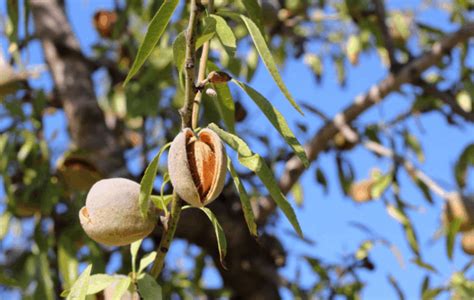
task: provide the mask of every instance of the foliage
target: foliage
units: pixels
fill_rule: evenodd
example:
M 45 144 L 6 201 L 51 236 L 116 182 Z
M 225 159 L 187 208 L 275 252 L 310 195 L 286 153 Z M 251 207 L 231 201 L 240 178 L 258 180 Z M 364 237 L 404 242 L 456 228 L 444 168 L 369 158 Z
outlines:
M 419 212 L 415 200 L 403 198 L 407 180 L 422 192 L 428 209 L 434 210 L 454 191 L 467 197 L 472 189 L 470 169 L 474 163 L 474 145 L 470 139 L 457 156 L 452 174 L 443 179 L 456 181 L 456 190 L 449 192 L 422 170 L 424 162 L 432 159 L 423 145 L 424 139 L 408 122 L 433 113 L 442 116 L 450 130 L 465 127 L 472 132 L 474 97 L 472 54 L 472 3 L 468 1 L 449 1 L 438 7 L 432 2 L 426 5 L 449 18 L 451 27 L 471 26 L 444 54 L 425 63 L 430 72 L 406 71 L 407 66 L 433 49 L 452 32 L 418 18 L 414 11 L 426 9 L 413 3 L 409 8 L 395 8 L 378 0 L 310 1 L 242 0 L 198 1 L 196 29 L 191 33 L 186 31 L 191 13 L 188 1 L 115 1 L 114 9 L 97 11 L 94 21 L 99 38 L 91 49 L 81 49 L 37 33 L 39 1 L 8 1 L 1 15 L 7 47 L 0 49 L 0 170 L 2 189 L 0 193 L 0 290 L 17 291 L 27 299 L 55 299 L 54 293 L 70 299 L 89 299 L 113 286 L 113 299 L 137 292 L 143 299 L 194 298 L 199 296 L 249 298 L 259 293 L 260 286 L 243 295 L 240 280 L 265 280 L 277 291 L 285 289 L 298 299 L 343 297 L 358 300 L 367 284 L 360 275 L 384 263 L 371 256 L 379 244 L 386 247 L 403 263 L 400 247 L 412 265 L 426 274 L 420 284 L 420 298 L 429 299 L 446 292 L 456 299 L 472 298 L 474 287 L 469 278 L 472 262 L 443 275 L 435 261 L 430 261 L 415 222 Z M 363 148 L 384 161 L 357 190 L 366 196 L 363 202 L 381 201 L 380 212 L 398 222 L 406 240 L 400 244 L 361 223 L 352 224 L 368 237 L 338 261 L 283 249 L 274 229 L 283 227 L 274 208 L 279 210 L 294 230 L 287 235 L 301 243 L 312 243 L 302 234 L 312 228 L 301 228 L 294 206 L 303 207 L 309 199 L 301 175 L 306 169 L 314 174 L 312 179 L 326 194 L 334 193 L 333 177 L 338 177 L 342 194 L 350 197 L 358 182 L 354 151 Z M 169 144 L 180 130 L 189 67 L 210 75 L 212 71 L 234 77 L 230 80 L 197 79 L 193 88 L 201 108 L 197 131 L 206 126 L 218 134 L 228 149 L 228 177 L 222 196 L 208 207 L 178 209 L 164 161 Z M 161 212 L 158 231 L 126 248 L 102 247 L 87 237 L 80 227 L 78 213 L 93 182 L 119 174 L 141 183 L 139 205 L 144 218 L 150 205 Z M 289 63 L 304 63 L 315 79 L 315 88 L 334 73 L 341 89 L 347 85 L 348 72 L 373 56 L 383 63 L 393 88 L 374 86 L 364 98 L 381 97 L 362 103 L 359 97 L 332 120 L 325 114 L 325 100 L 304 103 L 292 95 L 279 70 Z M 52 68 L 77 60 L 86 70 L 87 82 L 99 67 L 108 79 L 94 84 L 97 90 L 106 91 L 77 112 L 72 111 L 77 103 L 60 94 L 67 90 Z M 190 271 L 168 264 L 157 280 L 150 274 L 169 249 L 162 241 L 182 213 L 176 237 L 186 240 Z M 45 53 L 53 89 L 34 78 L 34 70 L 25 57 L 36 38 L 60 51 L 57 65 Z M 362 112 L 397 91 L 403 93 L 409 103 L 407 110 L 395 111 L 394 118 L 377 121 L 360 117 Z M 446 260 L 453 261 L 460 231 L 460 220 L 441 225 L 436 234 L 445 238 Z M 283 266 L 287 255 L 299 260 L 295 278 L 261 276 Z M 254 81 L 256 71 L 262 69 L 272 80 L 269 84 L 281 92 L 281 103 Z M 216 269 L 224 280 L 222 285 L 212 290 L 204 284 L 204 270 Z M 254 119 L 265 117 L 272 129 L 266 135 L 255 129 Z M 405 294 L 396 277 L 387 273 L 387 281 L 401 299 Z M 314 281 L 310 284 L 299 282 L 299 268 L 308 268 Z M 192 67 L 188 59 L 189 34 L 193 34 L 196 56 Z M 287 104 L 301 114 L 289 119 L 291 113 L 277 110 Z M 334 164 L 323 165 L 319 156 L 324 150 Z M 98 136 L 94 129 L 103 126 L 108 136 Z M 58 115 L 65 116 L 66 125 L 53 121 Z M 268 264 L 257 270 L 251 259 Z M 112 263 L 116 268 L 112 275 L 105 272 Z M 441 273 L 444 283 L 431 279 Z M 88 105 L 101 109 L 95 115 Z M 247 254 L 245 247 L 260 250 Z M 61 6 L 54 0 L 46 0 L 53 6 Z M 314 124 L 322 125 L 313 135 Z M 399 87 L 404 82 L 415 88 Z M 109 167 L 114 161 L 120 168 Z

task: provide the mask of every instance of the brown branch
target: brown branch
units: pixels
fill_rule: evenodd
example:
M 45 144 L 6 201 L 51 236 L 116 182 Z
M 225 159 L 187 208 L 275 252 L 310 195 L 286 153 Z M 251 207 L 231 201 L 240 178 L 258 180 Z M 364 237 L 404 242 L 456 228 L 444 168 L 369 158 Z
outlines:
M 435 85 L 424 82 L 420 85 L 426 93 L 434 96 L 438 98 L 447 105 L 451 108 L 452 112 L 462 117 L 465 121 L 469 122 L 474 123 L 474 113 L 470 113 L 466 111 L 459 105 L 454 97 L 451 93 L 444 91 L 439 90 Z
M 422 72 L 439 62 L 444 55 L 448 53 L 459 43 L 465 41 L 474 36 L 474 22 L 464 24 L 459 30 L 458 30 L 440 40 L 433 45 L 431 50 L 418 57 L 401 67 L 398 72 L 388 74 L 386 78 L 374 85 L 364 94 L 357 96 L 352 104 L 347 107 L 335 116 L 332 122 L 329 122 L 322 126 L 313 137 L 305 146 L 306 153 L 310 161 L 316 160 L 319 154 L 326 148 L 328 144 L 339 130 L 338 128 L 341 121 L 350 124 L 363 113 L 385 98 L 389 94 L 398 90 L 404 84 L 416 82 Z M 284 171 L 280 179 L 279 184 L 282 191 L 287 194 L 305 170 L 304 165 L 297 157 L 293 157 L 286 163 Z M 260 224 L 265 223 L 266 219 L 275 209 L 275 203 L 267 198 L 263 198 L 265 199 L 259 203 L 258 220 Z
M 74 34 L 61 4 L 54 0 L 31 0 L 31 7 L 37 36 L 41 41 L 46 61 L 50 70 L 58 96 L 62 101 L 64 110 L 68 119 L 69 132 L 74 146 L 90 154 L 90 157 L 99 170 L 105 174 L 111 174 L 122 168 L 125 164 L 123 156 L 123 150 L 117 138 L 111 130 L 106 127 L 102 110 L 98 106 L 88 62 L 82 54 L 79 43 Z
M 377 20 L 378 26 L 381 32 L 381 35 L 384 46 L 387 51 L 389 59 L 390 65 L 392 67 L 397 66 L 397 62 L 394 51 L 395 50 L 393 40 L 386 24 L 386 12 L 384 2 L 384 0 L 372 0 L 375 7 L 375 11 L 377 15 Z

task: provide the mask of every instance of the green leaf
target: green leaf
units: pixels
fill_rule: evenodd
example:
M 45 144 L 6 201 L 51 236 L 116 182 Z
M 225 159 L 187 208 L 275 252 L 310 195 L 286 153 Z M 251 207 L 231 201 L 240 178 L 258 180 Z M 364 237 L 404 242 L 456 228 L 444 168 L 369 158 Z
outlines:
M 454 170 L 456 179 L 458 186 L 462 188 L 465 187 L 466 183 L 466 179 L 467 171 L 469 166 L 474 166 L 474 143 L 469 145 L 464 149 L 456 163 Z
M 106 274 L 95 274 L 91 276 L 90 276 L 88 289 L 87 290 L 87 295 L 92 295 L 97 293 L 103 290 L 113 283 L 113 282 L 117 280 L 117 278 L 113 276 Z
M 356 251 L 355 255 L 356 259 L 361 260 L 365 259 L 368 255 L 370 251 L 373 247 L 374 245 L 373 241 L 369 240 L 367 240 L 362 243 L 357 251 Z
M 10 223 L 11 215 L 8 211 L 5 211 L 0 217 L 0 240 L 4 240 L 3 239 L 8 232 Z
M 293 132 L 292 132 L 283 116 L 265 97 L 249 86 L 242 82 L 235 80 L 231 80 L 236 84 L 245 92 L 249 95 L 252 100 L 254 101 L 270 122 L 285 140 L 289 146 L 293 149 L 295 153 L 303 163 L 305 167 L 309 167 L 309 162 L 304 149 L 296 138 Z
M 136 271 L 136 258 L 143 239 L 141 239 L 139 240 L 134 242 L 130 245 L 130 249 L 132 266 L 132 272 L 135 273 Z
M 161 300 L 162 298 L 162 291 L 161 287 L 157 284 L 156 280 L 150 275 L 146 273 L 144 273 L 138 280 L 137 285 L 138 283 L 138 290 L 143 300 Z
M 397 294 L 399 300 L 404 300 L 405 298 L 403 291 L 396 280 L 391 274 L 390 276 L 389 274 L 388 279 L 391 285 L 394 289 Z
M 173 59 L 179 73 L 183 72 L 185 59 L 185 55 L 186 41 L 185 33 L 184 31 L 180 33 L 179 33 L 175 39 L 173 43 Z
M 423 261 L 418 257 L 419 258 L 413 259 L 412 258 L 411 262 L 422 268 L 434 273 L 439 273 L 433 266 Z
M 204 25 L 200 36 L 196 38 L 195 48 L 198 49 L 206 42 L 213 38 L 216 33 L 216 20 L 211 17 L 207 17 L 203 19 L 203 21 Z
M 40 284 L 44 292 L 44 294 L 45 300 L 53 300 L 55 299 L 54 292 L 54 285 L 50 268 L 48 257 L 46 252 L 41 252 L 39 256 L 38 257 L 39 261 L 40 279 Z
M 164 145 L 156 155 L 147 167 L 141 181 L 140 186 L 140 191 L 139 204 L 140 212 L 143 218 L 148 218 L 148 213 L 150 197 L 153 187 L 154 182 L 158 169 L 159 161 L 163 152 L 169 147 L 171 143 L 167 143 L 169 144 Z
M 227 249 L 227 244 L 224 232 L 222 228 L 217 219 L 210 209 L 204 207 L 199 208 L 205 213 L 211 222 L 214 228 L 217 241 L 220 260 L 221 265 L 225 268 L 224 259 L 226 255 Z
M 120 279 L 119 280 L 115 287 L 115 289 L 114 293 L 112 297 L 112 300 L 120 300 L 122 296 L 126 293 L 131 283 L 131 278 L 127 276 Z
M 20 287 L 19 283 L 15 279 L 11 278 L 11 276 L 1 273 L 0 274 L 0 285 L 2 285 L 8 287 Z
M 451 223 L 450 221 L 447 227 L 446 242 L 446 248 L 447 254 L 449 259 L 452 260 L 455 241 L 456 235 L 458 232 L 461 226 L 462 220 L 458 218 L 455 218 Z
M 59 273 L 61 274 L 64 284 L 64 288 L 71 288 L 74 282 L 78 276 L 78 269 L 79 265 L 78 261 L 76 257 L 75 249 L 72 247 L 73 243 L 72 239 L 68 235 L 64 234 L 59 238 L 58 249 L 58 257 Z
M 168 205 L 171 201 L 173 197 L 172 195 L 163 195 L 163 197 L 156 195 L 151 195 L 150 198 L 151 200 L 158 209 L 163 210 L 164 210 L 163 204 L 166 205 Z
M 242 0 L 242 2 L 245 8 L 245 10 L 249 16 L 251 20 L 255 23 L 257 27 L 260 32 L 263 32 L 262 20 L 263 18 L 262 9 L 259 4 L 257 0 Z
M 376 180 L 371 188 L 371 194 L 372 198 L 379 198 L 390 185 L 393 181 L 393 177 L 391 173 L 389 173 L 376 179 Z
M 217 94 L 217 101 L 212 101 L 217 107 L 217 109 L 228 131 L 235 134 L 235 106 L 233 98 L 227 83 L 221 83 L 219 84 L 214 84 L 212 85 Z M 207 65 L 208 71 L 219 71 L 219 69 L 212 61 L 208 61 Z
M 261 32 L 257 26 L 252 20 L 245 16 L 241 14 L 241 18 L 245 24 L 251 36 L 255 46 L 261 57 L 264 64 L 271 75 L 275 82 L 282 92 L 297 111 L 304 115 L 301 109 L 295 101 L 288 90 L 283 81 L 278 71 L 276 64 L 272 55 Z
M 298 182 L 296 182 L 291 189 L 291 191 L 290 191 L 293 196 L 295 202 L 297 206 L 301 207 L 303 204 L 304 197 L 303 193 L 304 194 L 302 185 Z
M 244 166 L 256 173 L 269 192 L 272 198 L 277 204 L 282 211 L 293 226 L 296 232 L 301 236 L 303 236 L 302 232 L 295 213 L 285 196 L 280 189 L 275 179 L 274 179 L 272 170 L 268 167 L 263 158 L 258 155 L 253 153 L 245 142 L 237 136 L 223 130 L 216 125 L 211 123 L 208 127 L 218 134 L 224 142 L 225 142 L 238 153 L 239 162 Z
M 85 299 L 87 294 L 90 277 L 91 272 L 92 268 L 91 264 L 86 267 L 86 268 L 81 274 L 72 287 L 70 292 L 67 297 L 67 299 L 76 300 L 83 300 Z
M 316 181 L 324 187 L 324 193 L 327 194 L 328 192 L 328 183 L 325 175 L 319 166 L 318 168 L 317 166 L 316 171 Z
M 140 260 L 140 263 L 138 273 L 142 273 L 143 269 L 144 270 L 155 260 L 157 253 L 158 252 L 154 251 L 149 253 Z
M 220 16 L 212 14 L 211 13 L 210 17 L 215 19 L 216 23 L 216 29 L 217 37 L 224 47 L 225 51 L 230 55 L 228 56 L 234 56 L 236 49 L 236 38 L 233 31 L 229 26 L 225 20 L 225 19 Z
M 352 65 L 357 65 L 358 63 L 360 51 L 362 50 L 362 46 L 359 37 L 355 35 L 351 35 L 348 39 L 346 47 L 346 54 L 348 58 L 348 59 Z
M 227 167 L 233 180 L 235 186 L 239 194 L 243 212 L 246 223 L 252 236 L 257 237 L 257 228 L 253 211 L 251 205 L 250 200 L 244 186 L 241 181 L 234 167 L 230 158 L 227 158 Z
M 416 154 L 419 161 L 422 162 L 424 161 L 424 154 L 420 143 L 417 138 L 413 135 L 407 132 L 405 132 L 404 135 L 405 145 L 410 149 Z
M 152 52 L 170 20 L 173 13 L 177 6 L 179 2 L 178 0 L 171 0 L 167 1 L 164 1 L 160 8 L 154 16 L 149 25 L 143 41 L 138 50 L 138 53 L 130 70 L 125 80 L 123 85 L 126 85 L 127 83 L 138 71 Z

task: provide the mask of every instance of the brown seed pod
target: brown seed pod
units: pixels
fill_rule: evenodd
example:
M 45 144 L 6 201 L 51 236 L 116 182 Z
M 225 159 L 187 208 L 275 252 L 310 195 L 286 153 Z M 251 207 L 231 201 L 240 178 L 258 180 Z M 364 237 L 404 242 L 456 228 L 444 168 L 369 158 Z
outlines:
M 446 222 L 453 222 L 456 218 L 461 220 L 461 224 L 460 231 L 465 232 L 474 229 L 474 201 L 473 197 L 463 196 L 458 193 L 454 193 L 449 196 L 444 209 L 444 213 L 442 219 Z
M 366 180 L 364 180 L 357 182 L 355 182 L 351 184 L 349 189 L 348 194 L 353 200 L 360 203 L 367 202 L 371 200 L 372 200 L 371 190 L 374 183 L 374 180 L 370 179 Z
M 226 174 L 227 158 L 225 148 L 217 134 L 211 130 L 206 128 L 201 130 L 196 137 L 191 129 L 186 128 L 176 136 L 171 145 L 168 158 L 168 169 L 171 182 L 175 190 L 181 198 L 191 205 L 198 207 L 202 207 L 215 200 L 222 191 Z
M 97 168 L 87 156 L 79 153 L 70 153 L 58 160 L 57 168 L 58 176 L 60 180 L 68 190 L 77 191 L 88 191 L 93 185 L 93 184 L 103 178 L 103 177 Z
M 119 246 L 126 245 L 143 238 L 150 234 L 154 228 L 156 223 L 156 216 L 155 211 L 150 209 L 147 217 L 143 218 L 140 212 L 138 202 L 140 191 L 140 185 L 133 181 L 122 178 L 113 178 L 101 180 L 94 184 L 87 195 L 86 204 L 79 212 L 80 221 L 83 228 L 89 237 L 98 242 L 110 246 Z
M 95 27 L 101 37 L 106 38 L 110 38 L 112 35 L 113 29 L 117 22 L 118 18 L 117 13 L 113 11 L 103 10 L 99 10 L 94 14 L 93 21 Z
M 470 255 L 474 255 L 474 230 L 470 230 L 470 231 L 463 233 L 461 243 L 462 248 L 465 253 Z

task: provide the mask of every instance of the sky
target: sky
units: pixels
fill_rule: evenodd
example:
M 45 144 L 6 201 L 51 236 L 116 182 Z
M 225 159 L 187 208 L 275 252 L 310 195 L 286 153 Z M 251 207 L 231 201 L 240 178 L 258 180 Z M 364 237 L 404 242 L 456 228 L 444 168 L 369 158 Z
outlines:
M 396 299 L 397 295 L 387 279 L 389 275 L 395 277 L 408 299 L 418 299 L 422 280 L 426 272 L 409 261 L 413 259 L 400 224 L 388 216 L 381 200 L 361 205 L 355 204 L 340 191 L 333 154 L 324 154 L 305 172 L 300 181 L 304 189 L 304 203 L 296 212 L 306 238 L 315 241 L 315 245 L 308 245 L 297 240 L 286 232 L 293 230 L 288 222 L 281 215 L 277 226 L 269 230 L 280 237 L 289 254 L 287 264 L 280 273 L 291 280 L 299 269 L 302 286 L 309 287 L 316 280 L 302 256 L 321 257 L 330 262 L 340 262 L 357 249 L 363 240 L 371 237 L 350 225 L 351 222 L 359 222 L 366 225 L 379 235 L 388 239 L 400 249 L 405 262 L 402 266 L 387 247 L 377 244 L 369 255 L 377 267 L 374 272 L 362 271 L 361 276 L 366 285 L 362 294 L 362 299 Z M 385 77 L 387 73 L 376 54 L 364 54 L 360 59 L 360 63 L 357 67 L 347 66 L 347 87 L 340 89 L 335 72 L 329 61 L 325 61 L 323 79 L 320 85 L 315 84 L 314 76 L 301 60 L 290 60 L 281 70 L 284 81 L 296 100 L 313 104 L 330 116 L 351 103 L 358 94 L 364 93 L 375 83 Z M 416 165 L 448 190 L 456 189 L 452 173 L 454 164 L 459 154 L 466 145 L 474 141 L 474 127 L 467 125 L 462 129 L 448 127 L 444 119 L 438 114 L 433 113 L 408 122 L 408 129 L 421 140 L 425 155 L 425 163 Z M 432 284 L 447 283 L 451 274 L 470 260 L 460 249 L 459 238 L 455 248 L 453 261 L 447 260 L 444 239 L 433 242 L 431 240 L 440 223 L 440 215 L 443 204 L 442 200 L 436 197 L 434 205 L 430 206 L 406 176 L 401 176 L 402 198 L 420 209 L 410 212 L 420 243 L 422 255 L 425 261 L 436 266 L 440 273 L 431 276 Z M 289 105 L 274 83 L 267 71 L 260 65 L 254 80 L 249 84 L 268 98 L 285 116 L 301 142 L 306 142 L 322 123 L 308 112 L 303 120 L 308 126 L 309 135 L 298 132 L 294 122 L 302 117 Z M 67 9 L 74 30 L 83 49 L 87 51 L 98 38 L 91 22 L 92 16 L 97 9 L 112 7 L 112 1 L 67 0 Z M 403 108 L 409 108 L 413 100 L 409 93 L 405 95 L 399 93 L 389 95 L 386 100 L 363 115 L 361 123 L 388 120 Z M 376 158 L 360 146 L 350 152 L 349 157 L 354 164 L 357 180 L 368 176 L 371 168 L 377 167 L 387 172 L 390 165 L 387 160 Z M 59 136 L 51 146 L 58 155 L 67 148 L 67 134 L 64 129 L 65 119 L 61 112 L 49 117 L 46 126 L 46 136 L 59 129 Z M 255 130 L 269 135 L 272 141 L 279 141 L 280 137 L 256 109 L 255 105 L 245 97 L 241 97 L 244 104 L 249 110 L 249 117 L 256 122 Z M 167 259 L 170 264 L 187 268 L 190 264 L 184 259 L 186 244 L 180 241 L 173 243 Z M 442 24 L 445 30 L 454 30 L 446 16 L 433 10 L 426 10 L 417 15 L 417 19 L 433 24 Z M 325 194 L 324 189 L 315 182 L 314 177 L 316 165 L 323 169 L 329 181 L 329 192 Z M 35 41 L 29 49 L 29 64 L 43 64 L 40 45 Z M 205 283 L 209 286 L 220 285 L 220 280 L 215 271 L 209 270 L 205 272 Z M 51 87 L 51 77 L 46 73 L 33 82 L 34 86 Z M 390 1 L 390 7 L 411 7 L 413 1 Z M 459 67 L 459 62 L 454 62 L 450 72 L 453 77 Z M 103 75 L 99 72 L 94 75 L 95 82 L 99 83 Z M 282 289 L 282 296 L 286 299 L 292 298 L 288 291 Z M 4 15 L 5 9 L 3 1 L 0 5 L 0 15 Z M 107 271 L 112 272 L 117 268 L 112 262 Z M 5 48 L 5 40 L 0 36 L 0 45 Z M 407 158 L 415 161 L 415 156 L 408 153 Z M 403 90 L 412 91 L 407 85 Z M 281 172 L 281 166 L 277 171 L 277 177 Z M 254 147 L 257 152 L 259 146 L 255 143 Z M 239 124 L 237 131 L 243 128 Z

